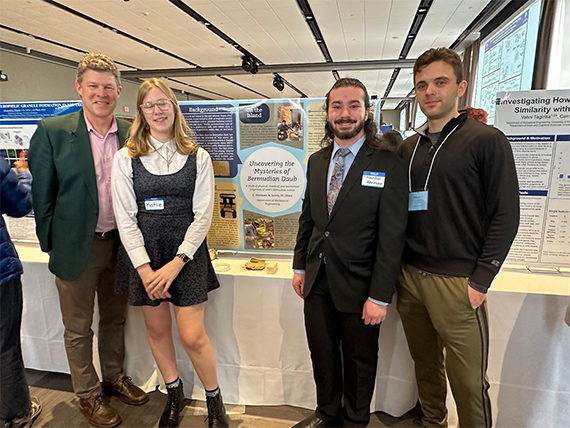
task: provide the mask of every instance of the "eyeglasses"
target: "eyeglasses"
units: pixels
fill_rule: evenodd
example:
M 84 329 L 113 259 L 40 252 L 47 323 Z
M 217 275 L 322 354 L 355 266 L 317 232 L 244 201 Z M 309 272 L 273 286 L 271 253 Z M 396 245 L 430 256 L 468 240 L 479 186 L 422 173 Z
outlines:
M 155 106 L 158 106 L 159 110 L 163 112 L 170 110 L 171 106 L 172 106 L 171 101 L 170 99 L 161 99 L 156 102 L 149 102 L 141 104 L 140 107 L 145 113 L 152 113 L 154 110 Z

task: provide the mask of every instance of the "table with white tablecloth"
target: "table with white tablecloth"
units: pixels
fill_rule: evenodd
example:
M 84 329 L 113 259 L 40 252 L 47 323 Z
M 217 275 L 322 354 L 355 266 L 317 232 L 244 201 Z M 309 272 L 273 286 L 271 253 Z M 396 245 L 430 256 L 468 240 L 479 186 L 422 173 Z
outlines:
M 219 379 L 227 403 L 269 405 L 286 404 L 309 408 L 315 407 L 315 390 L 303 322 L 302 301 L 294 293 L 290 284 L 291 278 L 290 259 L 279 260 L 279 269 L 276 275 L 246 271 L 243 267 L 244 259 L 229 257 L 213 263 L 227 262 L 232 266 L 230 271 L 217 274 L 222 288 L 211 293 L 206 305 L 205 324 L 217 355 Z M 562 276 L 517 273 L 506 271 L 499 274 L 489 294 L 490 340 L 489 376 L 494 425 L 498 427 L 565 427 L 570 425 L 570 328 L 563 321 L 568 299 L 570 278 Z M 24 356 L 26 367 L 52 371 L 68 372 L 63 341 L 63 329 L 54 278 L 49 272 L 45 260 L 24 257 L 25 272 L 23 277 L 25 306 L 22 333 Z M 381 329 L 379 362 L 376 387 L 371 410 L 400 416 L 415 405 L 417 398 L 413 367 L 398 314 L 392 304 Z M 126 329 L 126 373 L 149 391 L 161 382 L 147 342 L 141 309 L 129 307 Z M 176 347 L 181 377 L 185 380 L 187 394 L 203 400 L 203 391 L 178 340 Z M 456 424 L 456 416 L 451 409 L 450 426 Z
M 224 400 L 229 403 L 263 405 L 277 405 L 286 404 L 314 409 L 316 403 L 315 390 L 309 353 L 304 328 L 302 301 L 291 288 L 291 259 L 278 260 L 279 268 L 275 275 L 243 269 L 245 259 L 228 257 L 213 263 L 230 263 L 231 271 L 217 274 L 221 284 L 221 288 L 210 293 L 205 312 L 205 326 L 216 353 L 219 381 L 224 393 Z M 24 261 L 25 272 L 23 277 L 25 306 L 22 333 L 23 350 L 26 367 L 49 371 L 68 372 L 63 339 L 63 328 L 54 278 L 48 270 L 44 260 L 36 262 Z M 401 323 L 395 308 L 391 306 L 388 317 L 381 329 L 377 385 L 372 407 L 398 417 L 416 405 L 417 397 L 412 360 L 409 354 Z M 161 380 L 152 358 L 140 308 L 129 307 L 126 326 L 126 353 L 125 372 L 138 384 L 151 391 Z M 179 369 L 187 395 L 202 399 L 205 395 L 174 330 Z

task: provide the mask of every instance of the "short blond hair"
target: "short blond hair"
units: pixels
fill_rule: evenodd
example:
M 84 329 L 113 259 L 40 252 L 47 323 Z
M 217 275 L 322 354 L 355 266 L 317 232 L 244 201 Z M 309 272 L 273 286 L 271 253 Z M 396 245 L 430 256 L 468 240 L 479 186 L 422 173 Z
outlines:
M 101 53 L 88 53 L 79 61 L 76 77 L 76 82 L 81 83 L 83 78 L 83 74 L 88 70 L 93 70 L 99 72 L 108 72 L 114 75 L 118 87 L 121 87 L 120 76 L 120 72 L 115 63 L 111 58 Z
M 186 122 L 184 118 L 172 89 L 161 80 L 156 78 L 151 78 L 143 82 L 139 87 L 137 94 L 137 113 L 129 132 L 129 136 L 126 143 L 130 157 L 144 156 L 148 154 L 151 147 L 149 142 L 150 132 L 150 128 L 140 106 L 151 89 L 156 87 L 162 91 L 171 102 L 174 113 L 174 118 L 173 131 L 171 136 L 175 141 L 175 145 L 178 152 L 183 155 L 189 155 L 197 152 L 198 146 L 193 138 L 193 134 Z

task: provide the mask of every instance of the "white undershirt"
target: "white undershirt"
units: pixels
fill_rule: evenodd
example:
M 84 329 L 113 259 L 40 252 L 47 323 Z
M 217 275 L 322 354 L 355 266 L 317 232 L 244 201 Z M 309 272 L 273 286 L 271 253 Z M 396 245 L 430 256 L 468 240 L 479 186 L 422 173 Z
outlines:
M 111 186 L 114 212 L 122 243 L 125 248 L 135 268 L 151 261 L 144 246 L 144 240 L 136 218 L 138 210 L 133 184 L 132 161 L 128 154 L 128 149 L 124 147 L 114 155 L 111 179 Z M 195 252 L 204 240 L 210 227 L 213 214 L 215 182 L 212 164 L 209 154 L 203 149 L 199 147 L 196 157 L 196 179 L 193 203 L 194 220 L 186 232 L 184 240 L 178 249 L 177 253 L 184 253 L 192 259 Z M 149 173 L 157 175 L 163 175 L 172 174 L 182 169 L 186 162 L 188 156 L 177 153 L 173 139 L 166 143 L 162 143 L 150 136 L 151 145 L 157 149 L 151 149 L 147 155 L 140 157 L 142 164 Z M 172 159 L 168 167 L 166 159 Z

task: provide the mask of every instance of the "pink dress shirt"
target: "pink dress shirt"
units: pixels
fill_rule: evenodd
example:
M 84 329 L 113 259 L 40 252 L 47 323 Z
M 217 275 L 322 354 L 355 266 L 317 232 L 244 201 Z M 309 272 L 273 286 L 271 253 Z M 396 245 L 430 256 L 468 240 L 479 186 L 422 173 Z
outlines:
M 100 135 L 93 127 L 86 117 L 84 117 L 89 135 L 95 169 L 97 186 L 98 202 L 99 209 L 98 220 L 95 231 L 101 233 L 117 228 L 112 205 L 111 182 L 111 171 L 114 154 L 118 151 L 119 147 L 117 134 L 118 126 L 114 117 L 111 127 L 105 136 Z

